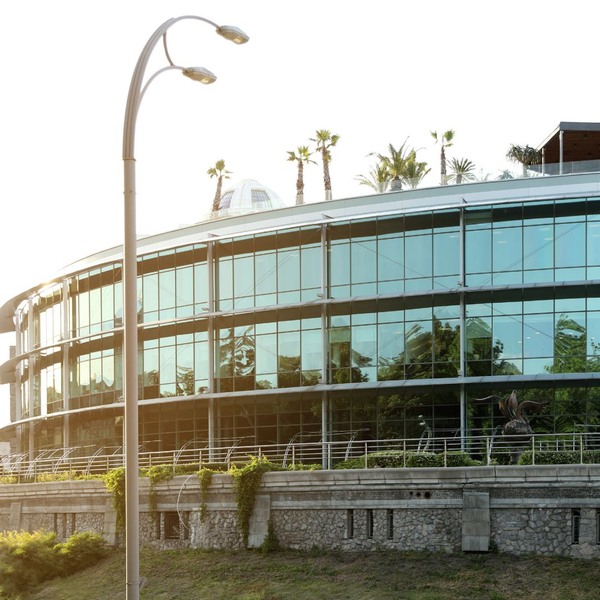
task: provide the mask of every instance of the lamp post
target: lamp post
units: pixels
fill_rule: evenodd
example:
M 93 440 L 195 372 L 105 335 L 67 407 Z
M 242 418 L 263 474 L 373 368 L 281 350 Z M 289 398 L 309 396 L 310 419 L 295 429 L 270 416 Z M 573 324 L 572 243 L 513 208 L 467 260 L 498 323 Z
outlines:
M 237 44 L 246 43 L 249 38 L 244 32 L 233 26 L 220 26 L 202 17 L 188 15 L 167 20 L 155 31 L 146 44 L 137 62 L 130 85 L 125 114 L 123 138 L 124 184 L 124 236 L 123 259 L 124 321 L 124 370 L 125 434 L 126 552 L 126 600 L 138 600 L 140 588 L 139 567 L 139 496 L 138 477 L 139 473 L 138 446 L 138 342 L 137 319 L 137 253 L 136 230 L 136 196 L 134 146 L 136 120 L 141 101 L 150 83 L 161 73 L 170 70 L 180 70 L 185 76 L 205 84 L 211 84 L 217 79 L 209 70 L 199 67 L 184 68 L 174 64 L 169 54 L 167 44 L 167 31 L 176 23 L 183 20 L 199 20 L 214 26 L 219 35 Z M 160 69 L 143 85 L 144 74 L 151 54 L 161 37 L 169 66 Z

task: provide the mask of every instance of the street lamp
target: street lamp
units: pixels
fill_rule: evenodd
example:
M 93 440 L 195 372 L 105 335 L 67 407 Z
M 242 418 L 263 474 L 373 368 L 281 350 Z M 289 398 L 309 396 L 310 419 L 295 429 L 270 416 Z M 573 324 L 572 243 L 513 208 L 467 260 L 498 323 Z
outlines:
M 213 26 L 219 35 L 237 44 L 244 44 L 250 39 L 244 32 L 234 26 L 220 26 L 202 17 L 188 15 L 167 20 L 155 31 L 146 44 L 139 58 L 132 77 L 126 107 L 123 136 L 124 185 L 124 235 L 123 258 L 124 324 L 124 370 L 125 436 L 126 551 L 126 600 L 138 600 L 140 588 L 139 567 L 139 494 L 138 479 L 139 471 L 138 448 L 138 342 L 137 319 L 137 270 L 135 162 L 134 151 L 136 119 L 141 101 L 150 83 L 160 74 L 169 70 L 178 70 L 191 79 L 208 85 L 217 79 L 210 71 L 201 67 L 184 68 L 174 64 L 169 54 L 167 44 L 167 31 L 177 22 L 188 19 L 203 21 Z M 164 50 L 169 65 L 157 71 L 142 85 L 147 64 L 156 45 L 162 37 Z

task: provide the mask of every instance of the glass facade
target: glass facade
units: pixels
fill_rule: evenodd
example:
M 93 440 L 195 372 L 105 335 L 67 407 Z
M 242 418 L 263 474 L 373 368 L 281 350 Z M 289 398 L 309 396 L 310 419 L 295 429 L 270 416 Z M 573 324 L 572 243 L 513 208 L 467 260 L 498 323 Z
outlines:
M 477 404 L 472 399 L 517 389 L 520 399 L 550 400 L 551 405 L 534 423 L 544 431 L 574 431 L 576 427 L 600 425 L 600 398 L 594 374 L 600 372 L 600 197 L 575 198 L 459 207 L 391 214 L 221 238 L 143 255 L 138 262 L 140 442 L 149 450 L 176 450 L 187 444 L 230 444 L 243 439 L 261 444 L 285 443 L 297 435 L 333 438 L 358 432 L 369 439 L 420 437 L 424 421 L 439 435 L 490 433 L 503 419 L 494 408 Z M 122 445 L 122 264 L 115 263 L 64 278 L 22 302 L 17 312 L 16 331 L 20 356 L 16 370 L 20 443 L 23 451 L 65 446 L 85 448 Z

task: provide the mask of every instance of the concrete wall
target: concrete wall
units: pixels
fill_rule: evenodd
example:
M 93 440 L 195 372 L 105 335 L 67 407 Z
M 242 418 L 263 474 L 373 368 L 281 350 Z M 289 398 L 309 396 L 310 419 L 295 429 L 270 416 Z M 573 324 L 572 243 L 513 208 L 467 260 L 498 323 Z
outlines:
M 349 551 L 382 549 L 448 551 L 488 551 L 492 549 L 514 554 L 528 553 L 582 557 L 600 557 L 598 530 L 600 519 L 600 465 L 492 467 L 435 469 L 386 469 L 302 472 L 274 472 L 264 474 L 250 526 L 249 547 L 258 547 L 266 535 L 269 518 L 281 546 L 300 549 L 316 547 Z M 157 513 L 151 515 L 148 504 L 149 481 L 142 478 L 140 485 L 141 502 L 140 535 L 142 542 L 162 548 L 198 547 L 240 549 L 243 545 L 237 524 L 236 503 L 229 475 L 214 475 L 209 489 L 204 523 L 200 518 L 201 496 L 198 479 L 194 476 L 176 477 L 157 486 Z M 91 530 L 103 533 L 110 544 L 120 543 L 115 527 L 116 515 L 102 481 L 74 481 L 0 486 L 0 530 L 34 530 L 42 528 L 55 531 L 61 540 L 75 531 Z

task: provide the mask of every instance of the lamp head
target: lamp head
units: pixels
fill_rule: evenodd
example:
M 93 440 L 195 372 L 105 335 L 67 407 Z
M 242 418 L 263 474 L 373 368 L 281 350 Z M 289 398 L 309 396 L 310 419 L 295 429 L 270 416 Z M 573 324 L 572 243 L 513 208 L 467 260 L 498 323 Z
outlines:
M 220 35 L 226 39 L 231 41 L 239 45 L 243 44 L 249 41 L 249 36 L 240 29 L 234 26 L 229 26 L 225 25 L 217 28 L 216 32 Z
M 202 67 L 189 67 L 182 70 L 183 75 L 195 81 L 205 84 L 210 84 L 216 81 L 217 77 L 210 71 Z

